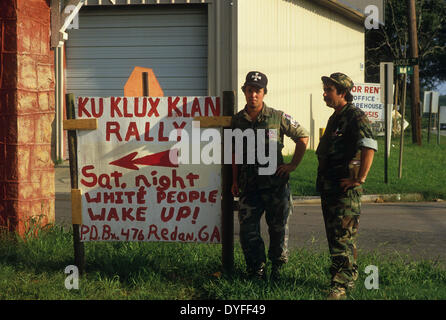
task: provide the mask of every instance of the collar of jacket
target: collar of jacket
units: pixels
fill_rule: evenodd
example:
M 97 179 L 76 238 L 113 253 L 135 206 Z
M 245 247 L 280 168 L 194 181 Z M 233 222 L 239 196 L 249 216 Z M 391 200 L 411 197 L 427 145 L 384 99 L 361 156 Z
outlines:
M 348 104 L 344 105 L 344 106 L 338 114 L 337 115 L 335 110 L 334 114 L 336 117 L 340 117 L 343 113 L 345 113 L 346 110 L 353 106 L 353 104 L 348 102 L 346 103 Z
M 267 106 L 266 103 L 263 103 L 263 106 L 256 120 L 258 121 L 262 121 L 264 117 L 271 117 L 272 115 L 272 109 Z M 251 122 L 252 122 L 252 120 L 247 111 L 246 112 L 247 107 L 245 104 L 245 107 L 243 111 L 243 117 L 247 120 Z

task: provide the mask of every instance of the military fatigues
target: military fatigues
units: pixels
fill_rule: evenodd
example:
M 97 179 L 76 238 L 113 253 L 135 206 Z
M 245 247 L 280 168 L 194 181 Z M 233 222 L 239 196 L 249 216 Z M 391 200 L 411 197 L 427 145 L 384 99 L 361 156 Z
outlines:
M 268 256 L 273 263 L 278 265 L 287 262 L 287 230 L 287 222 L 290 211 L 290 192 L 288 184 L 288 177 L 281 177 L 274 175 L 259 175 L 258 171 L 261 166 L 257 160 L 257 138 L 255 147 L 243 145 L 243 164 L 238 164 L 238 184 L 241 191 L 239 201 L 240 242 L 244 253 L 248 270 L 257 270 L 265 264 L 266 260 L 264 243 L 260 233 L 260 222 L 262 214 L 266 211 L 266 221 L 269 227 L 270 243 Z M 267 107 L 265 103 L 256 120 L 252 120 L 245 109 L 233 116 L 231 125 L 232 129 L 238 128 L 242 130 L 253 129 L 257 137 L 257 129 L 265 129 L 265 142 L 266 150 L 271 139 L 277 142 L 277 166 L 284 163 L 281 151 L 283 147 L 283 136 L 286 135 L 296 142 L 299 138 L 308 136 L 307 131 L 289 116 L 280 111 Z M 247 164 L 247 153 L 255 153 L 256 160 L 254 164 Z M 275 133 L 270 129 L 276 129 Z
M 340 180 L 344 178 L 357 178 L 360 162 L 360 153 L 362 146 L 377 150 L 377 143 L 374 139 L 368 119 L 364 112 L 349 103 L 337 114 L 335 113 L 329 118 L 325 132 L 316 151 L 319 163 L 317 181 L 317 189 L 320 193 L 326 232 L 332 263 L 330 270 L 332 277 L 332 286 L 345 286 L 351 281 L 357 280 L 358 274 L 356 240 L 361 206 L 360 199 L 362 191 L 360 186 L 344 191 L 340 186 Z

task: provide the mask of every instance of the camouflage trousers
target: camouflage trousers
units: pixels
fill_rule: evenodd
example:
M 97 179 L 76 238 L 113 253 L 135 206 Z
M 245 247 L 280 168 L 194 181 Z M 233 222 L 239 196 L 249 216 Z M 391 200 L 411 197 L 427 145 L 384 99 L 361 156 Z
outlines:
M 264 242 L 261 236 L 260 225 L 261 218 L 264 212 L 268 228 L 270 243 L 268 252 L 268 256 L 272 263 L 280 265 L 288 261 L 288 226 L 287 222 L 292 209 L 290 205 L 290 192 L 288 184 L 274 189 L 268 189 L 249 192 L 240 196 L 239 205 L 240 241 L 248 269 L 255 270 L 266 263 L 265 247 Z
M 357 280 L 358 276 L 357 253 L 356 241 L 358 229 L 361 205 L 360 199 L 361 195 L 361 191 L 357 189 L 350 189 L 345 193 L 339 195 L 321 194 L 321 200 L 326 232 L 331 258 L 331 265 L 330 269 L 331 277 L 331 285 L 334 286 L 340 285 L 345 287 L 348 282 Z

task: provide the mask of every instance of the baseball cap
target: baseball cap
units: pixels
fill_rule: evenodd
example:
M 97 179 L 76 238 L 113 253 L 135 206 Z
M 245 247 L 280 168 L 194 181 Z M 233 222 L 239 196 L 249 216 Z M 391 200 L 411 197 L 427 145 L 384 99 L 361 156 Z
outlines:
M 246 75 L 246 79 L 245 82 L 243 86 L 244 87 L 248 85 L 266 89 L 268 81 L 267 76 L 264 74 L 260 72 L 256 71 L 251 71 Z
M 328 78 L 327 76 L 322 76 L 321 78 L 324 82 L 328 80 L 329 80 L 340 85 L 350 91 L 353 87 L 354 85 L 352 80 L 351 79 L 351 78 L 344 74 L 339 72 L 331 74 Z

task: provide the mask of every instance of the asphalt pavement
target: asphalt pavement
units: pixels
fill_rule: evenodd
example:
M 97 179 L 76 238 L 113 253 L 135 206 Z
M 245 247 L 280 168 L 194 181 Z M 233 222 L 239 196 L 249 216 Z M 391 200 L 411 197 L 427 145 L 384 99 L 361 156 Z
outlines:
M 376 250 L 381 253 L 385 253 L 405 255 L 415 259 L 434 259 L 446 266 L 446 201 L 430 202 L 381 202 L 392 200 L 405 199 L 404 195 L 376 195 L 363 197 L 363 202 L 359 226 L 358 239 L 359 252 Z M 289 249 L 305 247 L 328 251 L 319 197 L 294 198 L 294 211 L 289 220 Z M 68 165 L 61 165 L 56 168 L 56 224 L 67 226 L 71 225 L 71 211 L 70 178 Z M 237 212 L 235 212 L 234 221 L 234 239 L 238 242 L 239 234 Z M 262 217 L 261 231 L 266 244 L 268 245 L 267 225 Z M 374 203 L 378 199 L 380 203 Z
M 376 251 L 382 253 L 406 255 L 416 259 L 436 259 L 446 266 L 446 202 L 397 202 L 395 203 L 366 203 L 362 205 L 358 234 L 358 247 L 360 251 Z M 299 204 L 294 206 L 293 216 L 289 220 L 289 248 L 307 247 L 328 251 L 323 219 L 320 204 Z M 267 233 L 266 223 L 263 227 L 265 238 Z

